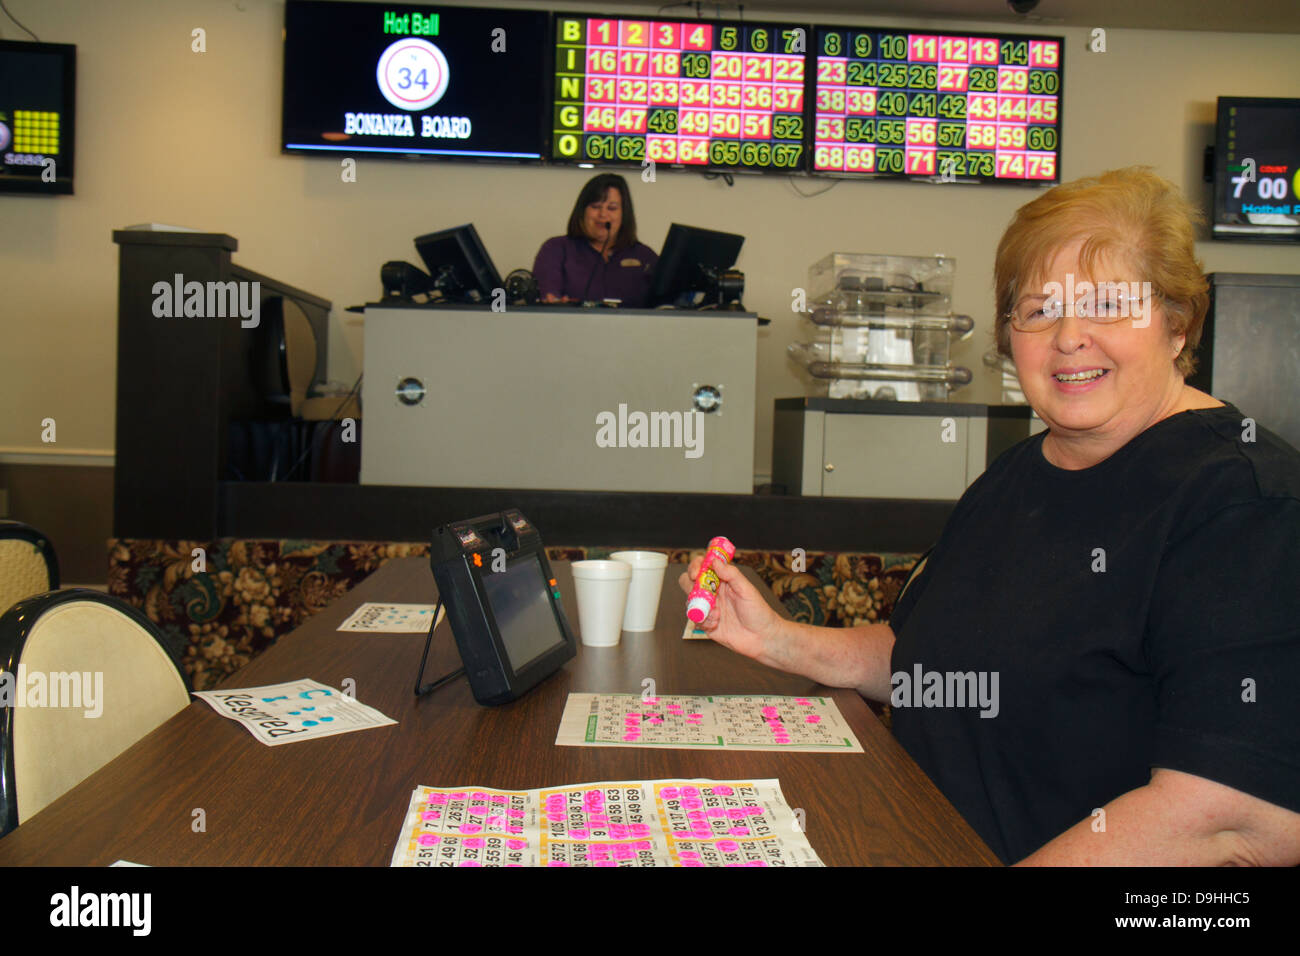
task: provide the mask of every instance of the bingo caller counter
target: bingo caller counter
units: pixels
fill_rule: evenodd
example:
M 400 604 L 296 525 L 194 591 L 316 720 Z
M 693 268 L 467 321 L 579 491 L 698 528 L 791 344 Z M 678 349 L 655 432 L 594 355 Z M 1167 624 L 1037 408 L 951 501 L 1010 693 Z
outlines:
M 551 161 L 643 164 L 647 161 L 676 165 L 779 172 L 802 169 L 804 153 L 805 29 L 784 25 L 723 21 L 602 18 L 557 14 L 555 18 L 554 101 Z

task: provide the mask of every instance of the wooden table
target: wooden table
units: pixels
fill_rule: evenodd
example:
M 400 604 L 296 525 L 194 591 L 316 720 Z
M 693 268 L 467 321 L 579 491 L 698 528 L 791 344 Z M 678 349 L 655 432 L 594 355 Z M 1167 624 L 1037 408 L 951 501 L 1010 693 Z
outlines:
M 827 865 L 997 865 L 997 859 L 852 690 L 828 688 L 759 665 L 710 641 L 682 641 L 684 597 L 675 582 L 683 566 L 669 565 L 656 632 L 624 635 L 617 648 L 579 647 L 578 657 L 519 701 L 492 709 L 475 704 L 464 677 L 419 700 L 412 692 L 425 635 L 346 635 L 335 628 L 365 601 L 432 603 L 437 595 L 426 558 L 392 561 L 234 675 L 227 686 L 244 688 L 310 677 L 338 689 L 350 677 L 356 698 L 397 720 L 399 724 L 272 748 L 255 741 L 245 729 L 198 700 L 0 841 L 0 865 L 104 865 L 120 859 L 151 865 L 388 865 L 412 791 L 417 785 L 528 788 L 599 781 L 691 777 L 722 779 L 778 778 L 789 806 L 806 810 L 806 838 Z M 556 747 L 553 742 L 568 692 L 640 692 L 645 677 L 653 677 L 659 694 L 755 693 L 832 696 L 865 749 L 861 755 L 575 747 Z M 460 661 L 446 623 L 436 631 L 425 680 L 457 668 Z M 552 564 L 574 627 L 578 620 L 569 564 Z M 780 606 L 749 568 L 745 569 L 775 608 Z M 196 810 L 203 810 L 204 831 L 195 833 Z

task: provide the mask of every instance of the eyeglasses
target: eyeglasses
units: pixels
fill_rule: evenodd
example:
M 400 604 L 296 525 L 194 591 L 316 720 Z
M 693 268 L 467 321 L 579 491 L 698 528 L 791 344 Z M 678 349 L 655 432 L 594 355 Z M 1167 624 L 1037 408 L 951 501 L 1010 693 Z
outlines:
M 1146 297 L 1139 295 L 1123 295 L 1115 290 L 1100 289 L 1095 296 L 1086 296 L 1076 301 L 1072 314 L 1097 324 L 1110 325 L 1127 318 L 1141 318 L 1144 325 L 1149 323 L 1151 301 L 1158 297 L 1154 292 Z M 1052 328 L 1065 312 L 1064 303 L 1058 298 L 1041 295 L 1024 297 L 1012 311 L 1005 315 L 1015 329 L 1024 332 L 1040 332 Z

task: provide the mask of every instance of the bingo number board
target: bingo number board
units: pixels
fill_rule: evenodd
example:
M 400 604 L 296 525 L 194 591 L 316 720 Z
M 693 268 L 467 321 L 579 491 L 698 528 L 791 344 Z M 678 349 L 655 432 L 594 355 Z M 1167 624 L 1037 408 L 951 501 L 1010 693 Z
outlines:
M 1007 182 L 1058 182 L 1059 175 L 1063 42 L 1058 38 L 1017 35 L 972 35 L 878 29 L 816 28 L 813 40 L 816 57 L 813 97 L 812 168 L 813 173 Z
M 556 14 L 552 161 L 644 164 L 645 160 L 675 165 L 791 172 L 802 167 L 804 154 L 806 31 L 796 27 L 746 22 L 603 18 Z

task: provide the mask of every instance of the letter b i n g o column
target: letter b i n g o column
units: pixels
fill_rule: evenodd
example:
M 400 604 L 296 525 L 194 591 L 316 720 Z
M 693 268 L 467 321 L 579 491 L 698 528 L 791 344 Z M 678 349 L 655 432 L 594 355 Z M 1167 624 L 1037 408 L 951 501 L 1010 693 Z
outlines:
M 582 138 L 585 85 L 585 20 L 569 17 L 561 17 L 556 20 L 555 101 L 553 120 L 553 159 L 579 158 Z

